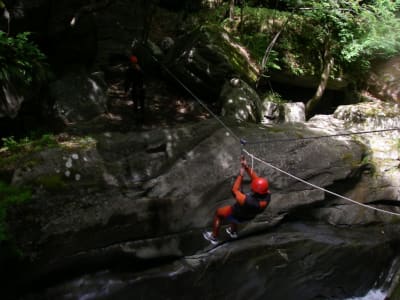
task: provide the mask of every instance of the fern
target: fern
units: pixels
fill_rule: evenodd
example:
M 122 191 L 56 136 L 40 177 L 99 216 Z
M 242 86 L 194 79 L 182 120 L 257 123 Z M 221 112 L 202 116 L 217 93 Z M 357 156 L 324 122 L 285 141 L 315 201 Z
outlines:
M 2 82 L 10 82 L 17 83 L 19 87 L 25 89 L 33 85 L 33 84 L 42 82 L 46 80 L 50 74 L 48 65 L 45 56 L 33 42 L 29 40 L 30 34 L 29 32 L 19 33 L 14 37 L 10 37 L 4 32 L 0 30 L 0 78 Z

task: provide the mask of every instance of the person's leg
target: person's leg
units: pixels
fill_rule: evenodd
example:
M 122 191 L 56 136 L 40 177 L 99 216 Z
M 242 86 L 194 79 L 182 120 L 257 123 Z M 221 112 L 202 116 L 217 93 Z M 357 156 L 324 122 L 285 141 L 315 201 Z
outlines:
M 145 113 L 146 115 L 145 108 L 145 99 L 144 95 L 143 90 L 140 90 L 138 93 L 138 97 L 137 102 L 138 102 L 140 107 L 139 109 L 139 113 L 138 118 L 140 122 L 141 123 L 143 124 L 145 120 Z
M 138 112 L 139 108 L 139 102 L 137 98 L 137 94 L 136 89 L 137 88 L 133 87 L 131 93 L 131 100 L 133 101 L 134 111 L 134 112 Z
M 140 109 L 143 114 L 145 111 L 145 92 L 143 88 L 141 88 L 139 92 L 139 99 Z
M 232 207 L 233 206 L 226 206 L 218 208 L 215 214 L 213 222 L 213 236 L 217 238 L 219 233 L 219 231 L 222 221 L 227 218 L 231 215 L 233 210 Z
M 238 229 L 238 224 L 236 223 L 230 223 L 230 231 L 233 233 L 237 233 Z

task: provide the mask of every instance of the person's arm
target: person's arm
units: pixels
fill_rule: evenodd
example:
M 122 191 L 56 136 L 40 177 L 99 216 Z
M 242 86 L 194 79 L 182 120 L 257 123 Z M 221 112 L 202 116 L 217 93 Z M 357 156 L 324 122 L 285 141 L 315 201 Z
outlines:
M 245 167 L 244 167 L 247 173 L 251 179 L 252 180 L 253 180 L 258 177 L 258 176 L 254 170 L 253 169 L 246 165 Z
M 246 159 L 245 159 L 243 155 L 241 158 L 241 164 L 243 168 L 244 166 L 244 168 L 251 179 L 252 180 L 253 180 L 258 177 L 256 173 L 253 169 L 248 166 Z
M 232 192 L 234 195 L 237 202 L 241 205 L 242 205 L 245 203 L 246 195 L 242 193 L 240 189 L 241 187 L 242 182 L 244 173 L 244 170 L 243 166 L 240 170 L 239 174 L 236 179 L 232 188 Z

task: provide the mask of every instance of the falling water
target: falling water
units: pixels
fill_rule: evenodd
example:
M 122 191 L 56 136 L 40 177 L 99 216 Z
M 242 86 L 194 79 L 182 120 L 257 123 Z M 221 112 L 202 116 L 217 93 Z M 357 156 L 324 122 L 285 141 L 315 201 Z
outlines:
M 376 284 L 377 288 L 371 289 L 366 295 L 359 297 L 353 297 L 344 300 L 383 300 L 388 299 L 385 297 L 390 297 L 391 293 L 398 283 L 400 272 L 400 257 L 396 257 L 398 258 L 394 259 L 390 268 L 387 272 L 382 273 L 380 280 L 380 284 L 378 283 Z
M 370 290 L 365 296 L 360 297 L 356 297 L 345 299 L 348 300 L 384 300 L 386 296 L 386 293 L 383 291 L 379 289 L 372 289 L 374 290 Z

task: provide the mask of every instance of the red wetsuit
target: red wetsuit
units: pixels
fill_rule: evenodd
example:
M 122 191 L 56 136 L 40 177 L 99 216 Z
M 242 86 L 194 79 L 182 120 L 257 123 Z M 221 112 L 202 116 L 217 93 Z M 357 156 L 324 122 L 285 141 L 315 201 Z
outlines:
M 270 202 L 271 198 L 271 194 L 269 192 L 265 194 L 257 194 L 253 192 L 247 193 L 245 194 L 241 192 L 241 188 L 243 176 L 239 175 L 236 179 L 232 188 L 232 191 L 234 195 L 236 200 L 235 204 L 222 207 L 217 209 L 213 224 L 213 235 L 217 238 L 221 220 L 225 219 L 231 222 L 231 227 L 233 231 L 236 231 L 236 224 L 253 219 L 256 215 L 262 212 L 267 206 Z M 257 174 L 249 167 L 245 167 L 246 171 L 251 178 L 251 180 L 258 178 Z

